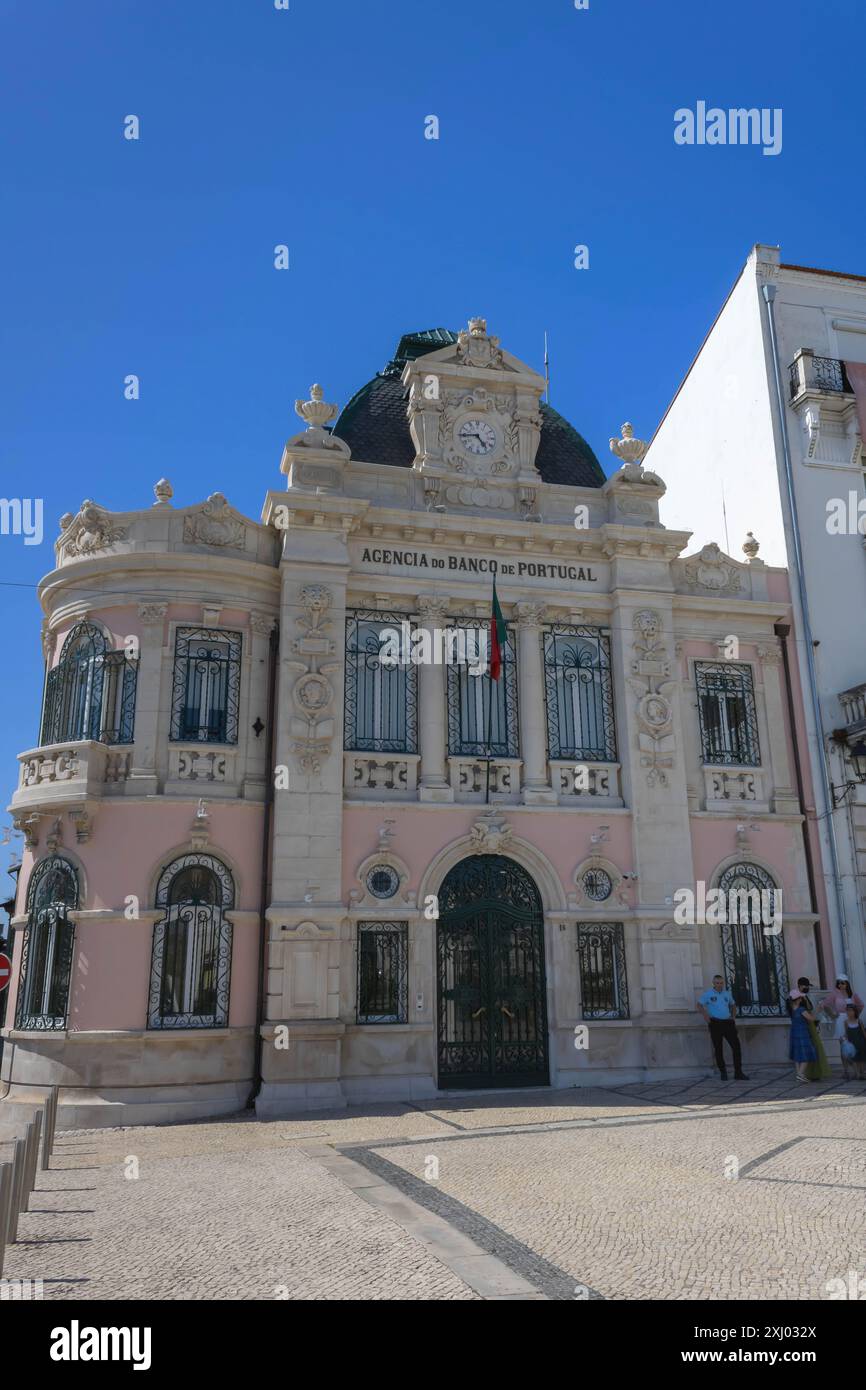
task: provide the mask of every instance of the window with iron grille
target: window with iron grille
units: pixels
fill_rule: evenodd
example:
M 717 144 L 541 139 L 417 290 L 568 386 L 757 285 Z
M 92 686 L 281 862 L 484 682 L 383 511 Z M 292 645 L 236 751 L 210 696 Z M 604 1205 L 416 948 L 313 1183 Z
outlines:
M 695 672 L 703 763 L 716 765 L 759 766 L 760 758 L 752 671 L 751 666 L 725 662 L 717 663 L 695 662 Z
M 16 1028 L 23 1030 L 49 1031 L 66 1029 L 74 934 L 74 925 L 68 914 L 79 906 L 78 876 L 72 864 L 57 855 L 41 860 L 33 871 L 28 888 L 28 919 L 24 934 L 16 1013 Z
M 221 861 L 204 853 L 190 853 L 174 861 L 160 874 L 155 905 L 163 910 L 163 917 L 155 923 L 147 1022 L 150 1028 L 210 1028 L 227 1026 L 229 1004 L 232 928 L 225 913 L 234 906 L 234 886 L 231 873 Z
M 405 660 L 392 660 L 396 633 L 398 639 L 408 621 L 406 615 L 356 611 L 346 615 L 345 711 L 345 749 L 351 751 L 394 752 L 417 753 L 417 667 L 406 656 Z
M 406 1023 L 408 1016 L 408 924 L 404 922 L 387 923 L 363 922 L 358 924 L 357 958 L 357 1022 L 361 1024 L 382 1023 Z
M 47 674 L 40 740 L 42 745 L 68 741 L 93 740 L 113 744 L 133 742 L 137 672 L 137 662 L 122 651 L 109 650 L 106 635 L 95 625 L 83 620 L 72 628 L 65 639 L 57 665 Z
M 446 631 L 462 637 L 451 645 L 458 658 L 465 653 L 468 659 L 449 660 L 447 664 L 448 739 L 450 755 L 515 758 L 519 756 L 517 681 L 514 628 L 506 625 L 506 641 L 502 650 L 502 670 L 497 682 L 490 679 L 486 662 L 481 668 L 484 674 L 471 674 L 479 669 L 478 656 L 487 656 L 489 620 L 459 619 Z
M 241 651 L 242 637 L 238 632 L 180 627 L 176 634 L 170 739 L 176 741 L 236 744 L 238 739 L 238 723 Z
M 629 1003 L 625 953 L 624 930 L 622 923 L 579 923 L 577 929 L 577 943 L 581 988 L 581 1014 L 584 1019 L 627 1019 L 629 1015 Z
M 746 1017 L 784 1016 L 788 985 L 787 967 L 783 935 L 774 922 L 778 889 L 773 879 L 761 866 L 750 862 L 743 862 L 731 866 L 721 875 L 718 886 L 724 895 L 726 922 L 721 929 L 724 976 L 740 1015 Z
M 571 759 L 605 762 L 617 760 L 610 660 L 609 634 L 608 629 L 558 625 L 545 631 L 543 642 L 549 756 L 553 759 Z

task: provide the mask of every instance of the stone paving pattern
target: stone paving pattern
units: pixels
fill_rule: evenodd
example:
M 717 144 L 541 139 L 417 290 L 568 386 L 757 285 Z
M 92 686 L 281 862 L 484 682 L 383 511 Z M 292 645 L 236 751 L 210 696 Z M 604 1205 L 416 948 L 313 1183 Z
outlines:
M 248 1114 L 195 1124 L 59 1133 L 50 1172 L 41 1172 L 16 1245 L 8 1248 L 4 1278 L 43 1279 L 46 1299 L 470 1299 L 495 1296 L 496 1287 L 534 1290 L 508 1297 L 702 1300 L 825 1298 L 827 1280 L 866 1273 L 866 1082 L 794 1085 L 788 1073 L 756 1068 L 749 1082 L 691 1081 L 563 1091 L 542 1090 L 436 1100 L 427 1111 L 408 1105 L 368 1106 L 261 1124 Z M 430 1159 L 438 1160 L 438 1179 L 429 1181 Z M 466 1272 L 472 1267 L 485 1273 L 481 1284 Z M 739 1178 L 725 1177 L 736 1159 Z

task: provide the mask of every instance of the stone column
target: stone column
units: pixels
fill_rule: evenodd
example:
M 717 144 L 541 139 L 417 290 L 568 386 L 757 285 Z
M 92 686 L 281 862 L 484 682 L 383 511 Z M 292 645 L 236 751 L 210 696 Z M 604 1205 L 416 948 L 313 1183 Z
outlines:
M 556 804 L 556 793 L 550 786 L 547 762 L 544 671 L 541 648 L 541 629 L 546 613 L 546 605 L 535 602 L 521 602 L 516 605 L 518 617 L 518 702 L 521 756 L 523 761 L 523 799 L 526 804 Z
M 782 654 L 778 640 L 771 644 L 758 646 L 757 650 L 762 663 L 762 678 L 769 747 L 768 754 L 762 755 L 762 765 L 770 767 L 773 784 L 773 809 L 780 814 L 789 813 L 798 814 L 800 810 L 797 794 L 792 785 L 792 773 L 788 747 L 788 727 L 786 701 L 782 686 Z M 764 792 L 765 800 L 769 789 L 765 787 Z
M 418 666 L 418 718 L 421 759 L 419 785 L 419 801 L 453 802 L 453 791 L 447 781 L 446 754 L 447 745 L 446 730 L 446 672 L 444 662 L 432 660 Z M 418 604 L 423 628 L 430 634 L 430 655 L 435 656 L 444 649 L 444 640 L 436 641 L 436 633 L 444 628 L 448 609 L 448 599 L 438 595 L 419 595 Z
M 156 763 L 163 653 L 163 636 L 167 607 L 166 603 L 141 603 L 138 608 L 141 632 L 136 692 L 135 728 L 132 765 L 130 780 L 136 781 L 136 794 L 156 794 L 158 789 Z

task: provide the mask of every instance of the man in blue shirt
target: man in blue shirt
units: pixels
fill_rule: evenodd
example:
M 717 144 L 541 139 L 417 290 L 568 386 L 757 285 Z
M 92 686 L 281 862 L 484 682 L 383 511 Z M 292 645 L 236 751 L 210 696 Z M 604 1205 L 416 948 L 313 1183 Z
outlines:
M 727 1040 L 732 1052 L 734 1065 L 734 1077 L 738 1080 L 748 1080 L 742 1070 L 741 1049 L 735 1024 L 736 1006 L 732 994 L 725 987 L 724 977 L 718 974 L 713 977 L 712 987 L 704 992 L 698 1000 L 698 1008 L 708 1025 L 721 1080 L 728 1080 L 723 1050 L 723 1041 Z

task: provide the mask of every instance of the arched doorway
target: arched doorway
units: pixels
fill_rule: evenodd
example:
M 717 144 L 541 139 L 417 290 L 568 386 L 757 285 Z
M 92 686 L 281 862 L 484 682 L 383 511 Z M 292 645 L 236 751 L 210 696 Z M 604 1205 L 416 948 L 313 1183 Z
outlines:
M 438 893 L 437 970 L 438 1081 L 441 1089 L 546 1085 L 549 1079 L 543 913 L 541 898 L 532 877 L 514 861 L 500 855 L 472 855 L 452 867 Z

